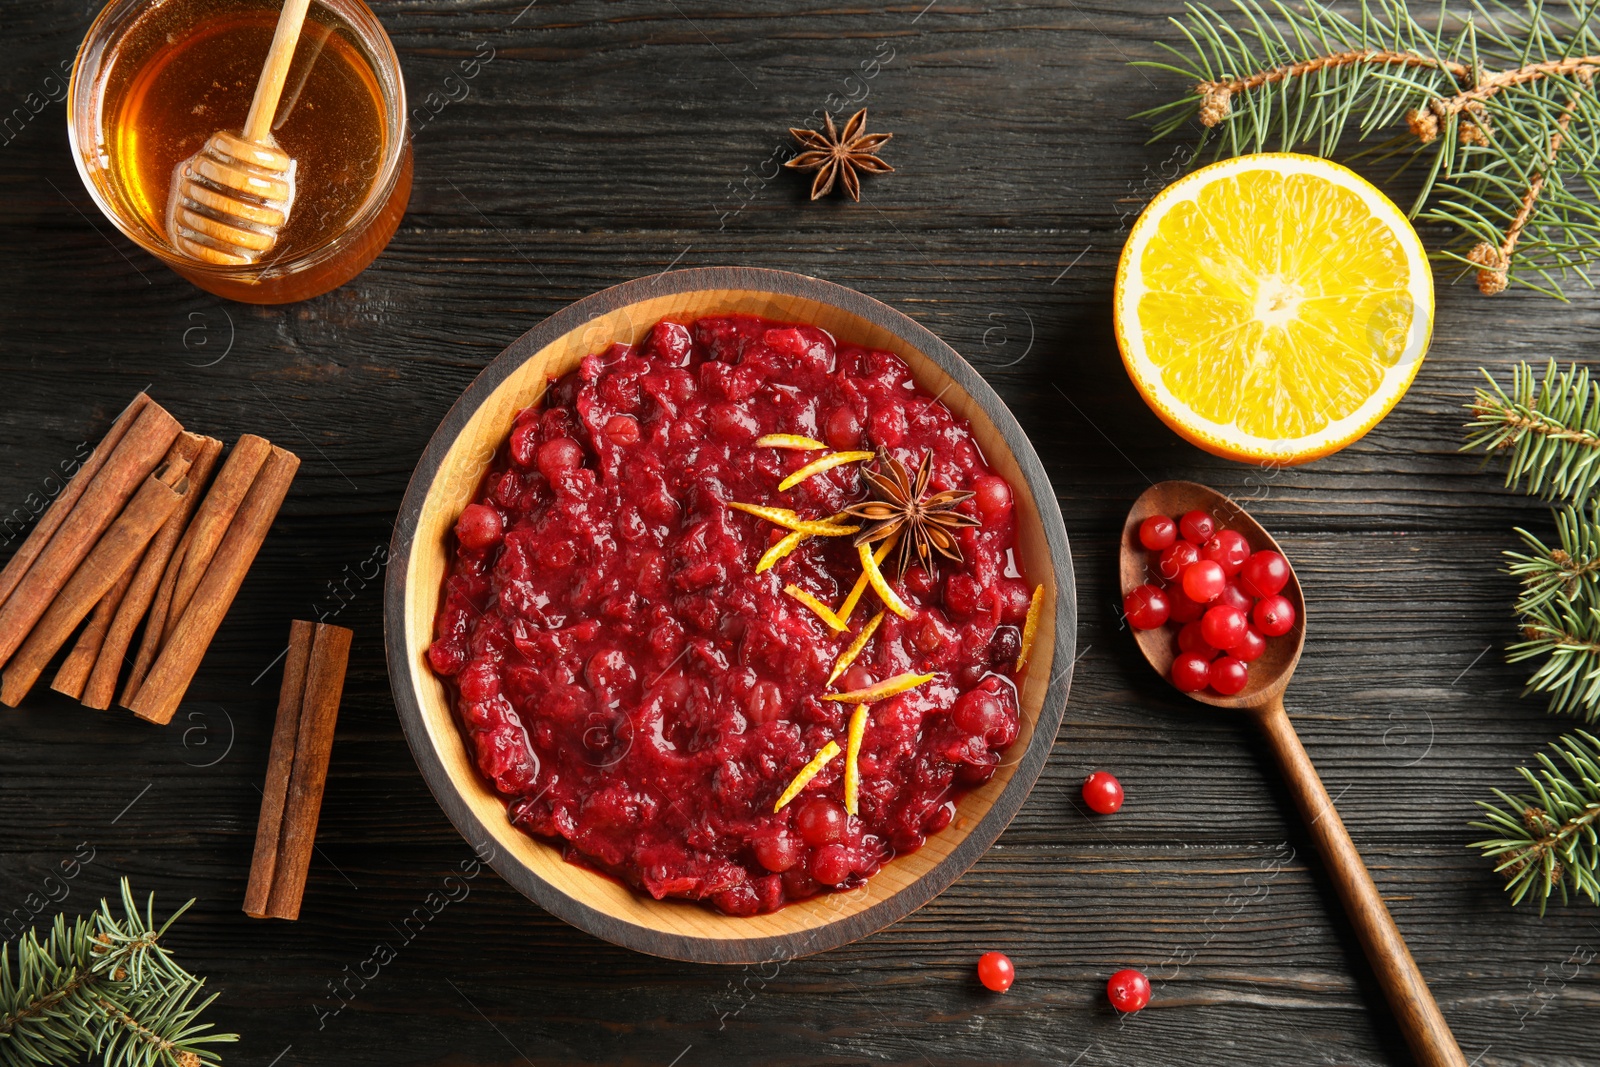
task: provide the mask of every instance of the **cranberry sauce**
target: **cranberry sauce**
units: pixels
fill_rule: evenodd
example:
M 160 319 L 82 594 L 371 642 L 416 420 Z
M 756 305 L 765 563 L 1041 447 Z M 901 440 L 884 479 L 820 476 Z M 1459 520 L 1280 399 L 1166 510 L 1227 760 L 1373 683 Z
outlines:
M 730 915 L 762 913 L 828 889 L 857 887 L 895 853 L 914 849 L 950 822 L 959 794 L 988 780 L 1019 729 L 1014 670 L 1031 589 L 1012 552 L 1016 527 L 1010 486 L 987 466 L 966 423 L 913 383 L 907 364 L 891 353 L 837 343 L 822 329 L 740 316 L 658 323 L 639 346 L 615 345 L 551 384 L 544 407 L 522 411 L 476 499 L 461 516 L 428 658 L 451 685 L 459 722 L 480 770 L 508 802 L 511 820 L 524 831 L 564 841 L 567 855 L 654 894 L 704 900 Z M 964 560 L 885 571 L 911 618 L 888 613 L 853 665 L 831 687 L 826 680 L 840 653 L 883 606 L 869 587 L 841 634 L 783 589 L 792 583 L 837 608 L 863 571 L 851 536 L 811 536 L 770 570 L 756 574 L 756 562 L 787 530 L 727 505 L 737 502 L 793 509 L 802 519 L 826 519 L 869 495 L 857 462 L 835 468 L 779 493 L 781 479 L 822 454 L 756 445 L 771 432 L 810 436 L 838 450 L 884 450 L 912 470 L 931 451 L 931 488 L 974 491 L 960 509 L 982 521 L 956 534 Z M 831 761 L 794 801 L 775 813 L 774 803 L 799 770 L 831 740 L 844 749 L 852 705 L 821 699 L 908 672 L 936 672 L 928 683 L 871 705 L 860 753 L 859 816 L 845 813 L 843 755 Z

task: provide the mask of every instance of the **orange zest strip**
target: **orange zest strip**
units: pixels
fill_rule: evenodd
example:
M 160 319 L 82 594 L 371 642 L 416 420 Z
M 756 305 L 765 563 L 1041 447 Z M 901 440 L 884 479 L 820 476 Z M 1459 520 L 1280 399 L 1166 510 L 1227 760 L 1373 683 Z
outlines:
M 876 453 L 867 451 L 845 451 L 832 453 L 815 460 L 793 472 L 779 484 L 778 491 L 786 491 L 813 476 L 845 464 L 873 459 Z
M 795 549 L 809 535 L 802 531 L 794 531 L 773 544 L 761 558 L 755 569 L 756 574 L 762 573 L 769 569 Z
M 842 693 L 825 695 L 822 700 L 861 704 L 875 702 L 909 690 L 925 683 L 936 677 L 935 673 L 918 674 L 906 672 L 862 689 Z
M 762 436 L 754 444 L 759 447 L 769 447 L 805 451 L 824 450 L 828 446 L 820 441 L 796 434 L 776 433 Z
M 837 742 L 830 740 L 807 764 L 802 767 L 778 799 L 774 806 L 774 812 L 779 811 L 797 796 L 840 751 Z
M 859 704 L 852 714 L 848 729 L 846 762 L 844 773 L 844 799 L 847 812 L 851 815 L 859 815 L 859 768 L 858 763 L 859 753 L 869 713 L 870 704 Z
M 841 621 L 847 622 L 869 583 L 864 569 L 849 594 L 836 612 Z M 881 564 L 897 542 L 898 534 L 883 541 L 873 557 L 876 562 Z
M 784 592 L 799 601 L 810 609 L 826 624 L 836 632 L 845 632 L 848 628 L 829 607 L 808 592 L 793 584 L 785 586 Z
M 794 510 L 729 501 L 727 507 L 759 517 L 790 530 L 820 536 L 841 536 L 859 532 L 860 525 L 842 525 L 826 520 L 802 520 Z
M 882 621 L 885 612 L 880 611 L 868 622 L 862 631 L 839 657 L 833 667 L 827 682 L 830 685 L 849 668 L 862 651 Z
M 902 618 L 910 618 L 913 612 L 898 596 L 889 585 L 881 571 L 869 544 L 860 544 L 857 549 L 866 578 L 886 607 Z
M 1034 588 L 1026 616 L 1021 641 L 1021 645 L 1016 663 L 1016 671 L 1020 672 L 1026 663 L 1035 639 L 1043 603 L 1044 588 L 1042 584 Z

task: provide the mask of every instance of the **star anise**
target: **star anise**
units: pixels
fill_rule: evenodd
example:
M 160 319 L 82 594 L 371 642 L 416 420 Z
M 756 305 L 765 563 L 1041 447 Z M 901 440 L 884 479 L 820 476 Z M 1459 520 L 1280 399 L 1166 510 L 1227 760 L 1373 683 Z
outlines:
M 855 544 L 873 544 L 900 534 L 897 561 L 899 572 L 904 573 L 913 556 L 927 569 L 933 570 L 935 552 L 957 562 L 964 559 L 954 533 L 957 529 L 979 525 L 978 519 L 956 510 L 958 505 L 974 496 L 972 491 L 950 490 L 929 494 L 931 452 L 925 452 L 913 480 L 904 465 L 881 450 L 872 467 L 864 466 L 859 471 L 874 492 L 874 498 L 846 509 L 844 513 L 873 523 L 856 536 Z
M 846 193 L 856 202 L 861 198 L 858 171 L 877 174 L 895 170 L 873 153 L 894 136 L 888 133 L 865 134 L 866 109 L 861 109 L 847 121 L 841 134 L 837 131 L 831 114 L 825 114 L 825 133 L 804 128 L 791 128 L 790 132 L 804 150 L 784 164 L 788 168 L 817 171 L 809 197 L 814 200 L 831 192 L 837 179 Z

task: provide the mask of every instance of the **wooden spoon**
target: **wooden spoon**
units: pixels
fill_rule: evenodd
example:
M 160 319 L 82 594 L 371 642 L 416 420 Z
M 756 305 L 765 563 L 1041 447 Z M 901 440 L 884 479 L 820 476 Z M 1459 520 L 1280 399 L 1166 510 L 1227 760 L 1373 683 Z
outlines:
M 1296 622 L 1289 634 L 1267 640 L 1267 651 L 1251 665 L 1247 687 L 1233 697 L 1208 691 L 1186 694 L 1207 705 L 1248 711 L 1263 731 L 1305 823 L 1417 1062 L 1424 1067 L 1467 1067 L 1467 1063 L 1308 756 L 1299 741 L 1284 708 L 1283 695 L 1304 647 L 1305 607 L 1302 590 L 1291 564 L 1289 581 L 1281 593 L 1295 606 Z M 1149 551 L 1138 542 L 1138 527 L 1148 517 L 1160 514 L 1176 519 L 1194 509 L 1212 514 L 1220 528 L 1234 529 L 1246 537 L 1253 551 L 1270 549 L 1285 555 L 1275 540 L 1237 503 L 1207 487 L 1181 480 L 1155 484 L 1134 503 L 1124 528 L 1120 554 L 1121 587 L 1124 593 L 1154 578 Z M 1171 629 L 1132 631 L 1148 662 L 1166 679 L 1177 651 Z
M 177 166 L 168 205 L 168 231 L 175 246 L 192 258 L 215 265 L 240 266 L 255 263 L 274 246 L 288 218 L 295 191 L 295 161 L 279 148 L 272 136 L 273 121 L 310 0 L 285 0 L 241 135 L 222 130 L 214 133 L 200 152 Z

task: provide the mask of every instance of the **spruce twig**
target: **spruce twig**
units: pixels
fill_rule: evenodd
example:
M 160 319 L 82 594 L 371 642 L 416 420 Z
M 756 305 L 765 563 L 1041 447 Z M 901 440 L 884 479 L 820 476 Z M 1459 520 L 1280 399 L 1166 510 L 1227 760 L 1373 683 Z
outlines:
M 199 999 L 205 981 L 180 967 L 160 941 L 175 920 L 193 904 L 192 899 L 157 927 L 151 897 L 141 913 L 125 878 L 121 883 L 123 917 L 114 916 L 108 901 L 102 899 L 99 911 L 69 922 L 59 914 L 43 939 L 34 928 L 13 945 L 0 946 L 0 1067 L 23 1067 L 81 1062 L 85 1056 L 98 1056 L 106 1067 L 196 1067 L 221 1061 L 206 1045 L 237 1041 L 237 1035 L 206 1033 L 213 1025 L 197 1021 L 217 995 Z
M 1570 890 L 1600 905 L 1600 757 L 1600 739 L 1580 729 L 1551 746 L 1561 758 L 1560 765 L 1545 753 L 1538 753 L 1538 774 L 1526 767 L 1517 768 L 1532 792 L 1516 796 L 1495 788 L 1499 803 L 1478 801 L 1487 817 L 1470 825 L 1497 835 L 1471 844 L 1497 863 L 1496 870 L 1505 875 L 1514 906 L 1531 895 L 1538 901 L 1541 916 L 1551 896 L 1557 893 L 1566 904 Z
M 1562 598 L 1569 604 L 1590 608 L 1600 607 L 1600 505 L 1596 505 L 1590 512 L 1568 507 L 1554 514 L 1560 546 L 1552 548 L 1530 532 L 1519 527 L 1515 531 L 1522 539 L 1527 552 L 1505 551 L 1505 555 L 1511 562 L 1506 572 L 1522 581 L 1523 591 L 1516 604 L 1518 614 L 1529 615 Z
M 1600 69 L 1600 0 L 1572 0 L 1559 6 L 1532 0 L 1521 10 L 1495 0 L 1463 0 L 1452 7 L 1441 3 L 1424 24 L 1403 0 L 1364 0 L 1350 17 L 1317 0 L 1291 7 L 1282 0 L 1233 0 L 1231 16 L 1201 3 L 1189 3 L 1185 17 L 1173 20 L 1188 47 L 1159 44 L 1171 60 L 1139 63 L 1186 79 L 1189 93 L 1137 115 L 1152 122 L 1155 138 L 1169 136 L 1199 121 L 1201 146 L 1212 143 L 1218 156 L 1304 147 L 1328 157 L 1350 134 L 1362 140 L 1403 125 L 1407 133 L 1389 142 L 1385 157 L 1404 156 L 1402 169 L 1421 162 L 1424 180 L 1410 214 L 1456 227 L 1460 236 L 1439 255 L 1475 270 L 1480 290 L 1494 294 L 1514 283 L 1559 297 L 1569 274 L 1589 282 L 1586 271 L 1600 245 L 1600 179 L 1595 172 L 1600 109 L 1593 78 Z
M 1582 504 L 1600 483 L 1600 383 L 1591 382 L 1588 370 L 1574 365 L 1562 373 L 1552 359 L 1541 382 L 1529 364 L 1520 362 L 1513 370 L 1512 388 L 1509 394 L 1484 370 L 1490 388 L 1478 388 L 1468 410 L 1474 418 L 1467 425 L 1468 439 L 1462 450 L 1511 453 L 1506 479 L 1508 487 L 1520 483 L 1526 493 Z

